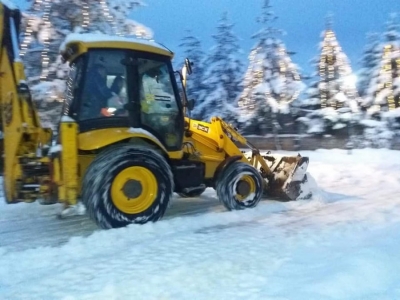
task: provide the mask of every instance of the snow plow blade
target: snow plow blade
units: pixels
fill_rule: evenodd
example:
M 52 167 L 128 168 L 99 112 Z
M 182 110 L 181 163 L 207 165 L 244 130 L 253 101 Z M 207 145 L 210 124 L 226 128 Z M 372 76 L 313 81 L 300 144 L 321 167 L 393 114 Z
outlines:
M 295 156 L 272 155 L 270 152 L 264 154 L 258 153 L 253 153 L 251 151 L 244 154 L 250 161 L 253 166 L 259 170 L 266 183 L 264 189 L 264 196 L 269 199 L 274 199 L 282 201 L 290 201 L 304 199 L 309 199 L 312 195 L 310 189 L 307 185 L 307 169 L 309 162 L 309 157 Z

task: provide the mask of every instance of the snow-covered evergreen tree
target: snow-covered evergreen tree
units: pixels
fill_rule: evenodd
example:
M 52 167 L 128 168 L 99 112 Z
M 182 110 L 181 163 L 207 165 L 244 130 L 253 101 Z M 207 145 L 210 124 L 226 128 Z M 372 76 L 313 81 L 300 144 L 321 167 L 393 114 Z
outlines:
M 366 103 L 371 105 L 370 112 L 371 113 L 396 109 L 400 107 L 400 23 L 396 14 L 392 14 L 388 23 L 383 42 L 380 46 L 381 52 L 380 63 L 371 72 L 374 76 L 370 82 L 370 83 L 366 100 L 370 100 Z
M 241 85 L 243 73 L 243 64 L 239 58 L 240 54 L 239 42 L 233 31 L 234 24 L 230 23 L 228 19 L 227 13 L 224 13 L 217 27 L 217 32 L 213 37 L 215 45 L 211 50 L 211 52 L 206 61 L 205 83 L 209 92 L 206 96 L 204 102 L 198 105 L 199 114 L 208 121 L 213 116 L 220 116 L 226 121 L 235 124 L 237 117 L 238 110 L 237 103 L 237 99 L 242 89 Z
M 257 20 L 262 29 L 252 36 L 257 40 L 255 45 L 251 50 L 249 57 L 249 65 L 243 82 L 244 88 L 239 100 L 240 113 L 241 113 L 239 120 L 244 126 L 244 131 L 249 133 L 264 134 L 269 131 L 269 127 L 274 126 L 276 113 L 289 113 L 289 104 L 297 98 L 303 87 L 297 66 L 292 61 L 283 43 L 279 38 L 282 34 L 282 31 L 275 28 L 273 23 L 277 18 L 271 9 L 270 0 L 264 0 L 261 15 Z
M 69 33 L 84 32 L 95 32 L 120 35 L 133 35 L 146 38 L 151 37 L 152 33 L 150 29 L 126 17 L 134 9 L 144 5 L 140 0 L 72 0 L 68 1 L 60 0 L 28 0 L 30 7 L 24 14 L 23 25 L 25 29 L 22 34 L 21 53 L 24 62 L 28 80 L 32 90 L 33 99 L 38 105 L 42 119 L 46 125 L 52 125 L 57 122 L 65 88 L 65 79 L 69 69 L 67 64 L 63 64 L 59 55 L 59 47 Z
M 364 96 L 364 105 L 367 109 L 367 118 L 361 123 L 364 127 L 364 140 L 369 141 L 372 147 L 378 147 L 390 145 L 393 135 L 400 135 L 400 24 L 398 14 L 391 14 L 382 41 L 377 45 L 378 53 L 378 63 L 370 71 L 371 77 L 367 92 Z
M 350 107 L 357 100 L 358 96 L 354 80 L 352 78 L 353 75 L 349 60 L 343 51 L 339 43 L 333 30 L 329 26 L 323 33 L 323 40 L 321 50 L 319 68 L 320 83 L 319 87 L 320 91 L 321 108 L 330 107 L 334 109 L 338 109 L 345 106 Z
M 327 29 L 322 32 L 323 41 L 320 45 L 320 53 L 318 57 L 317 74 L 317 78 L 306 93 L 306 97 L 303 102 L 303 107 L 316 109 L 300 120 L 308 125 L 308 133 L 321 133 L 326 132 L 333 133 L 338 130 L 354 124 L 358 115 L 359 110 L 358 105 L 360 99 L 357 91 L 353 73 L 348 59 L 340 46 L 335 34 L 331 27 L 331 21 L 328 17 Z
M 302 97 L 293 102 L 292 106 L 300 110 L 299 115 L 303 115 L 309 111 L 315 110 L 321 108 L 320 100 L 319 79 L 319 62 L 320 58 L 319 55 L 310 60 L 310 64 L 313 70 L 309 77 L 310 81 L 307 85 L 307 87 L 304 92 Z
M 182 39 L 179 47 L 183 48 L 183 51 L 185 58 L 189 58 L 192 64 L 192 69 L 193 73 L 187 78 L 187 95 L 189 99 L 194 99 L 196 104 L 193 112 L 193 117 L 201 120 L 205 117 L 201 115 L 199 107 L 201 106 L 204 100 L 206 93 L 206 86 L 204 83 L 204 74 L 205 70 L 204 65 L 205 55 L 202 49 L 201 42 L 197 37 L 193 36 L 191 31 L 187 29 L 186 34 Z M 183 65 L 183 61 L 182 63 L 177 67 L 181 67 Z
M 363 55 L 360 62 L 361 64 L 361 68 L 358 74 L 358 80 L 357 85 L 360 97 L 364 97 L 367 96 L 370 83 L 375 74 L 374 72 L 379 64 L 381 59 L 380 36 L 378 33 L 371 33 L 367 35 L 367 44 L 364 49 Z

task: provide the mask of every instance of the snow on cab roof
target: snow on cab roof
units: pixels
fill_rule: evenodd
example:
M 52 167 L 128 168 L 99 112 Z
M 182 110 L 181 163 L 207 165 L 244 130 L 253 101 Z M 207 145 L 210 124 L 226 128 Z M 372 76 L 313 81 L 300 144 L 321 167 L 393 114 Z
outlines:
M 12 1 L 8 0 L 0 0 L 0 2 L 6 6 L 10 9 L 15 10 L 13 9 L 18 9 L 18 6 L 13 3 Z
M 116 42 L 121 42 L 134 43 L 148 46 L 156 48 L 165 52 L 169 55 L 173 55 L 173 52 L 153 40 L 149 40 L 141 38 L 138 38 L 134 36 L 117 36 L 99 33 L 73 33 L 68 35 L 64 41 L 60 46 L 60 52 L 64 52 L 67 44 L 73 42 L 95 43 L 102 42 L 107 42 L 111 43 Z

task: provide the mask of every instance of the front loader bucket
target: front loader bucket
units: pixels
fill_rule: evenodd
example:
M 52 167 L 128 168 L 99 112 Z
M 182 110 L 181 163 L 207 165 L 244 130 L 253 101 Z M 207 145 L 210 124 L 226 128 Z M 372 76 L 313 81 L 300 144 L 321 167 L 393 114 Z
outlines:
M 303 193 L 306 193 L 306 189 L 303 188 L 307 181 L 306 173 L 309 161 L 308 157 L 299 157 L 294 161 L 293 157 L 282 157 L 277 167 L 271 170 L 273 175 L 268 178 L 267 177 L 268 183 L 265 191 L 268 197 L 276 198 L 282 201 L 288 201 L 308 198 L 312 195 Z
M 244 154 L 250 161 L 253 166 L 259 170 L 266 183 L 265 185 L 264 192 L 265 196 L 270 199 L 276 199 L 282 201 L 289 201 L 303 199 L 307 199 L 312 196 L 307 187 L 307 176 L 306 174 L 309 161 L 309 157 L 294 156 L 273 155 L 269 153 L 263 154 L 248 152 Z

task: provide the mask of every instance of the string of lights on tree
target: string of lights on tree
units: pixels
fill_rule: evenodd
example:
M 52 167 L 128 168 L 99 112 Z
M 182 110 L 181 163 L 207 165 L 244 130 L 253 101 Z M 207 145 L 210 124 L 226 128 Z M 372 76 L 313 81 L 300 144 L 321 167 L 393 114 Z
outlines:
M 263 78 L 263 73 L 262 69 L 255 66 L 259 66 L 262 62 L 262 58 L 257 58 L 257 53 L 260 51 L 261 47 L 258 47 L 250 51 L 249 58 L 249 65 L 248 69 L 245 74 L 244 83 L 244 90 L 242 96 L 239 101 L 238 104 L 239 107 L 244 109 L 243 112 L 244 114 L 249 113 L 255 108 L 255 101 L 251 95 L 252 88 L 257 85 L 261 83 Z
M 110 23 L 113 29 L 113 32 L 117 35 L 122 35 L 122 34 L 118 29 L 116 22 L 113 17 L 112 14 L 110 14 L 109 8 L 107 4 L 106 0 L 100 0 L 100 4 L 102 9 L 102 12 L 107 21 Z
M 330 23 L 328 23 L 327 28 L 324 33 L 320 58 L 319 63 L 319 70 L 320 81 L 319 88 L 320 92 L 321 108 L 330 107 L 338 109 L 344 106 L 344 99 L 338 99 L 338 95 L 352 99 L 356 98 L 358 94 L 354 80 L 352 80 L 352 71 L 347 58 L 337 40 L 335 33 L 330 27 Z
M 281 79 L 283 86 L 287 86 L 290 82 L 290 80 L 296 82 L 300 82 L 301 80 L 300 76 L 297 70 L 293 64 L 289 55 L 286 49 L 283 45 L 280 45 L 278 51 L 280 59 L 279 60 L 279 75 Z M 283 102 L 289 103 L 297 99 L 300 94 L 300 89 L 296 89 L 293 94 L 287 93 L 287 89 L 282 89 L 280 96 L 280 101 Z
M 25 31 L 23 35 L 23 40 L 21 44 L 21 49 L 20 54 L 22 58 L 26 53 L 28 48 L 28 45 L 32 42 L 33 38 L 33 27 L 34 19 L 33 17 L 29 17 L 27 21 L 27 25 Z M 41 0 L 36 0 L 33 5 L 32 7 L 33 13 L 34 14 L 36 15 L 40 10 L 42 6 L 43 1 Z
M 41 25 L 44 29 L 42 39 L 43 49 L 41 50 L 42 70 L 40 78 L 41 81 L 46 81 L 48 77 L 50 60 L 49 56 L 50 34 L 50 29 L 52 25 L 50 21 L 50 15 L 52 10 L 53 0 L 35 0 L 32 7 L 32 15 L 28 17 L 26 27 L 23 36 L 20 53 L 22 58 L 26 55 L 29 45 L 33 40 L 35 19 L 37 16 L 41 15 Z M 91 23 L 90 12 L 90 6 L 91 0 L 81 1 L 81 27 L 83 32 L 88 31 Z M 106 0 L 100 0 L 100 5 L 103 15 L 113 30 L 114 34 L 118 35 L 122 35 L 121 31 L 119 30 L 115 19 L 110 12 L 108 4 Z
M 82 7 L 82 28 L 86 31 L 90 23 L 89 7 L 89 3 L 86 1 L 84 1 Z
M 380 71 L 380 78 L 383 78 L 383 82 L 379 83 L 379 87 L 377 93 L 378 94 L 387 89 L 386 101 L 387 102 L 380 107 L 386 107 L 390 110 L 393 110 L 400 106 L 400 102 L 399 95 L 395 95 L 395 86 L 394 82 L 395 78 L 399 78 L 400 68 L 400 48 L 396 48 L 393 44 L 389 44 L 384 46 L 382 57 L 382 67 Z
M 288 93 L 288 85 L 291 82 L 300 82 L 301 80 L 300 76 L 287 51 L 283 44 L 278 44 L 276 49 L 274 48 L 275 61 L 269 62 L 276 65 L 270 70 L 272 75 L 275 70 L 278 74 L 279 80 L 282 87 L 278 95 L 273 96 L 269 90 L 265 91 L 263 96 L 266 100 L 271 97 L 277 98 L 277 102 L 282 103 L 289 103 L 298 98 L 300 91 L 296 89 L 293 93 Z M 266 72 L 268 72 L 263 65 L 265 58 L 263 47 L 259 46 L 251 51 L 249 55 L 249 67 L 245 74 L 244 86 L 244 90 L 238 104 L 240 107 L 245 109 L 244 114 L 249 113 L 256 108 L 256 99 L 254 99 L 253 94 L 254 88 L 266 81 L 270 80 Z
M 49 66 L 49 53 L 50 33 L 50 29 L 51 25 L 50 20 L 51 0 L 44 0 L 43 5 L 44 3 L 44 8 L 43 21 L 45 30 L 44 29 L 43 47 L 44 45 L 43 50 L 41 54 L 42 64 L 42 73 L 40 77 L 41 80 L 46 80 L 49 72 L 48 68 Z

